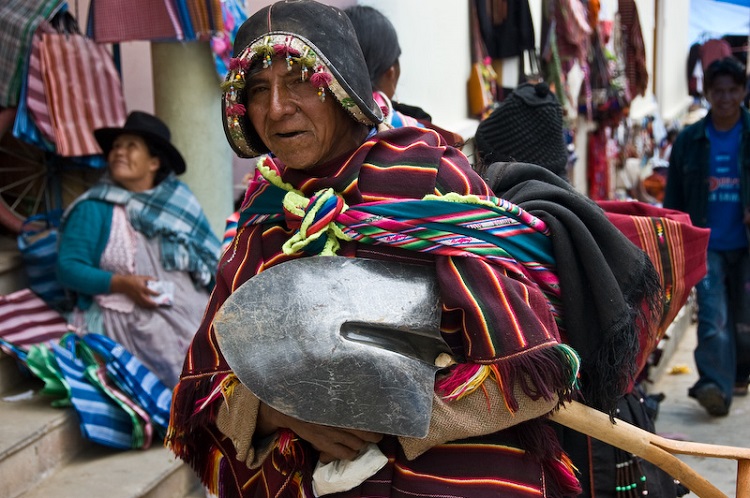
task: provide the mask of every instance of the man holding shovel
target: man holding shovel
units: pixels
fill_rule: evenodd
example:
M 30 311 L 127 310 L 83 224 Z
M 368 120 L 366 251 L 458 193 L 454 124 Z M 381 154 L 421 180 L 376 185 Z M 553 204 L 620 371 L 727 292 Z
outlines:
M 229 142 L 240 157 L 261 156 L 241 209 L 236 237 L 218 265 L 217 284 L 185 362 L 182 378 L 175 391 L 167 446 L 196 469 L 208 491 L 221 497 L 384 497 L 444 496 L 487 497 L 575 496 L 580 491 L 575 473 L 543 416 L 575 394 L 579 359 L 573 348 L 560 342 L 561 299 L 548 227 L 542 220 L 493 195 L 465 158 L 429 129 L 383 127 L 381 110 L 374 104 L 366 65 L 350 22 L 339 10 L 310 0 L 287 0 L 263 9 L 246 21 L 238 32 L 230 71 L 223 86 L 223 122 Z M 615 358 L 581 358 L 603 369 L 603 387 L 590 395 L 606 410 L 627 385 L 637 351 L 635 315 L 630 311 L 616 336 L 588 337 L 588 349 L 616 351 Z M 622 306 L 632 310 L 659 294 L 654 271 L 643 252 L 622 252 L 634 262 L 628 277 L 639 292 L 630 292 Z M 335 363 L 346 353 L 367 350 L 359 362 Z M 420 299 L 403 289 L 408 284 L 428 289 Z M 319 472 L 329 462 L 344 472 Z M 426 407 L 423 387 L 425 375 L 430 375 Z M 364 264 L 338 264 L 352 258 L 370 261 Z M 351 462 L 364 460 L 362 467 L 349 473 Z M 248 332 L 243 344 L 236 341 L 244 326 Z M 345 389 L 347 372 L 357 388 Z M 257 312 L 245 323 L 245 311 Z

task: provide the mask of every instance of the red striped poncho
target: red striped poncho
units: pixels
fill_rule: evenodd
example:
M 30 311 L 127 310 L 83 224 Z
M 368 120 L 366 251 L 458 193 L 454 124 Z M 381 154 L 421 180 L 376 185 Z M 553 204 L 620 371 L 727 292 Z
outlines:
M 310 478 L 318 455 L 302 440 L 292 459 L 278 447 L 257 470 L 236 459 L 233 445 L 215 426 L 216 411 L 223 397 L 212 396 L 231 373 L 217 345 L 211 319 L 230 294 L 245 281 L 269 267 L 307 255 L 303 252 L 285 254 L 281 248 L 296 232 L 283 221 L 272 221 L 279 208 L 264 214 L 259 205 L 272 184 L 258 175 L 248 188 L 236 237 L 220 261 L 216 284 L 203 321 L 188 352 L 181 381 L 175 390 L 167 445 L 197 470 L 206 486 L 223 497 L 312 496 Z M 525 387 L 537 396 L 568 398 L 571 392 L 571 359 L 561 351 L 556 321 L 548 297 L 532 281 L 484 259 L 433 255 L 387 246 L 350 242 L 342 242 L 339 256 L 393 259 L 436 266 L 444 306 L 442 333 L 456 355 L 470 364 L 492 365 L 499 385 L 511 385 L 522 374 L 531 380 Z M 406 459 L 395 438 L 387 437 L 380 444 L 389 464 L 359 487 L 331 497 L 498 496 L 510 497 L 563 496 L 575 492 L 577 484 L 561 460 L 558 446 L 541 421 L 533 420 L 492 435 L 438 445 L 412 461 Z M 266 158 L 262 164 L 279 175 L 281 180 L 308 197 L 330 187 L 350 206 L 383 200 L 420 199 L 428 194 L 443 195 L 451 193 L 491 196 L 490 190 L 459 151 L 444 145 L 438 134 L 430 130 L 403 128 L 377 134 L 348 156 L 308 171 L 288 170 L 272 159 Z M 509 407 L 516 403 L 512 393 L 503 392 Z

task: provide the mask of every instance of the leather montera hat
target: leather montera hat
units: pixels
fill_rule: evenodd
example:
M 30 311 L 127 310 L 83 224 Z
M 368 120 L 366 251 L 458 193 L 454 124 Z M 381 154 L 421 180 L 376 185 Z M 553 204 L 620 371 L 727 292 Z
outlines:
M 532 84 L 525 83 L 520 85 L 484 120 L 479 124 L 475 136 L 477 150 L 484 164 L 488 165 L 495 162 L 525 162 L 539 165 L 558 174 L 564 173 L 568 160 L 568 155 L 563 135 L 563 125 L 562 109 L 555 95 L 551 93 L 546 83 Z
M 233 56 L 223 87 L 222 107 L 224 128 L 231 146 L 240 157 L 252 157 L 268 152 L 246 115 L 244 83 L 246 74 L 251 66 L 262 61 L 264 67 L 277 63 L 301 68 L 303 77 L 318 89 L 322 96 L 332 95 L 355 121 L 369 125 L 376 125 L 382 121 L 382 112 L 373 99 L 368 70 L 355 31 L 348 17 L 339 9 L 310 0 L 285 0 L 261 9 L 243 23 L 236 36 Z

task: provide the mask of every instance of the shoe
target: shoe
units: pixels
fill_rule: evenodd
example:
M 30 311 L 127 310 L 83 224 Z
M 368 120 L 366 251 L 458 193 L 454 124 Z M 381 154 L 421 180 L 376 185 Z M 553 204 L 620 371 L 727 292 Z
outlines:
M 693 388 L 689 391 L 689 395 L 697 400 L 710 415 L 715 416 L 725 416 L 730 412 L 724 396 L 720 388 L 714 384 L 705 384 L 698 387 Z
M 748 381 L 740 382 L 739 381 L 735 383 L 733 390 L 733 395 L 736 396 L 744 396 L 748 395 L 749 387 L 749 383 Z

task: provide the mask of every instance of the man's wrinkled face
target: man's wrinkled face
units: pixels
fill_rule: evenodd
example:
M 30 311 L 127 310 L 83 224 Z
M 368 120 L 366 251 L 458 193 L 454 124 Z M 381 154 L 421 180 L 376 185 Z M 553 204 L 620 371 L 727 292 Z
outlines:
M 246 86 L 247 98 L 247 115 L 258 136 L 268 149 L 289 168 L 303 170 L 312 168 L 347 152 L 357 145 L 353 137 L 361 131 L 361 126 L 356 123 L 327 91 L 326 99 L 322 102 L 317 90 L 308 79 L 302 82 L 300 66 L 295 64 L 290 72 L 283 60 L 276 59 L 270 68 L 257 70 L 248 77 Z

